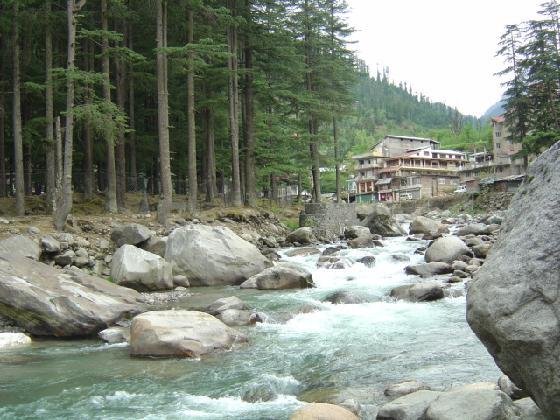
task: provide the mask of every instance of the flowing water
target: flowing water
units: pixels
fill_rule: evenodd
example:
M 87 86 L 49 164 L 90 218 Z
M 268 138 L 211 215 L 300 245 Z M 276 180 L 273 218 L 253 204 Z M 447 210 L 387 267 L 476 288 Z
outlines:
M 343 270 L 315 269 L 318 255 L 282 259 L 300 263 L 312 270 L 316 289 L 270 292 L 238 289 L 234 287 L 193 289 L 193 296 L 172 306 L 178 308 L 200 307 L 220 297 L 237 295 L 251 307 L 267 315 L 266 322 L 255 327 L 240 328 L 249 335 L 250 344 L 197 360 L 172 359 L 168 360 L 134 359 L 129 357 L 127 345 L 107 345 L 95 340 L 81 341 L 36 341 L 31 347 L 0 352 L 0 419 L 44 418 L 172 419 L 286 419 L 302 404 L 297 397 L 342 400 L 351 398 L 364 404 L 380 404 L 384 402 L 383 390 L 386 385 L 409 379 L 424 381 L 436 389 L 484 380 L 496 380 L 500 373 L 465 321 L 465 297 L 448 298 L 432 303 L 395 302 L 386 297 L 391 288 L 418 280 L 403 273 L 403 268 L 411 262 L 394 261 L 392 254 L 407 255 L 412 262 L 420 262 L 422 257 L 413 253 L 422 242 L 408 242 L 401 238 L 385 239 L 385 247 L 365 250 L 345 250 L 340 253 L 351 261 L 373 253 L 377 260 L 372 269 L 358 262 Z M 344 305 L 335 305 L 321 302 L 330 293 L 342 290 L 354 292 L 370 303 Z M 270 402 L 250 403 L 241 400 L 243 393 L 264 386 L 272 390 L 279 396 Z

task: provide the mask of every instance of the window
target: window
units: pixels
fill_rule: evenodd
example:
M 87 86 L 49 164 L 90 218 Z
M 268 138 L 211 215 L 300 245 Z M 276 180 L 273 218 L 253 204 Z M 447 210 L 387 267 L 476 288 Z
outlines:
M 363 177 L 365 177 L 366 173 L 365 175 L 365 172 L 360 172 L 360 175 Z
M 371 164 L 371 160 L 368 160 L 368 164 Z
M 495 134 L 496 137 L 501 137 L 501 132 L 500 131 L 496 131 Z
M 359 165 L 363 165 L 364 164 L 364 160 L 359 160 Z
M 501 148 L 501 144 L 497 142 L 496 144 L 496 148 L 500 149 Z
M 430 154 L 430 152 L 429 151 L 425 151 L 424 154 L 424 156 L 429 156 Z

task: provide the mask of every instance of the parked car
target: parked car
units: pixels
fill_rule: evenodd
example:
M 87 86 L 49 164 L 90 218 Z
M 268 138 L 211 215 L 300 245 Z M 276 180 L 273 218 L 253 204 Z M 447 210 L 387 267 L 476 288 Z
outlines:
M 455 191 L 454 189 L 454 193 L 463 193 L 467 192 L 466 186 L 464 185 L 459 186 Z

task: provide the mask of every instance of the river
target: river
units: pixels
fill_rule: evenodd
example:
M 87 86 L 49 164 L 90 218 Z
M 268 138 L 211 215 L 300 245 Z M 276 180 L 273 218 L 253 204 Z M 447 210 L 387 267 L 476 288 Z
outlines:
M 239 296 L 251 307 L 267 315 L 267 321 L 254 327 L 239 328 L 249 335 L 250 343 L 227 352 L 193 360 L 176 359 L 160 360 L 129 358 L 127 345 L 108 345 L 96 340 L 64 341 L 35 341 L 32 346 L 0 352 L 0 419 L 40 418 L 44 419 L 81 418 L 130 419 L 287 419 L 294 410 L 302 405 L 298 398 L 354 399 L 364 405 L 384 403 L 383 390 L 387 385 L 409 379 L 420 380 L 436 389 L 485 380 L 495 381 L 500 374 L 492 359 L 470 330 L 465 320 L 465 297 L 455 297 L 429 303 L 395 302 L 386 297 L 392 288 L 415 280 L 403 272 L 405 265 L 423 260 L 413 252 L 423 242 L 407 242 L 403 237 L 384 240 L 385 247 L 368 250 L 345 250 L 340 253 L 352 261 L 373 252 L 377 262 L 371 269 L 358 262 L 343 270 L 315 269 L 318 256 L 282 258 L 303 264 L 312 270 L 316 289 L 268 292 L 229 287 L 192 289 L 193 296 L 171 306 L 177 308 L 199 307 L 225 296 Z M 369 304 L 336 305 L 321 302 L 326 295 L 341 290 L 353 292 L 367 299 Z M 264 386 L 278 394 L 274 401 L 255 403 L 243 402 L 240 395 Z M 411 262 L 394 261 L 393 254 L 407 255 Z

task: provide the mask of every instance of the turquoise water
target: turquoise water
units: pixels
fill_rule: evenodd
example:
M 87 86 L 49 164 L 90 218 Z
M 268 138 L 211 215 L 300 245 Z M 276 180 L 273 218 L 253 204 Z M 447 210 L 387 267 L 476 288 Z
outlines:
M 81 341 L 36 341 L 31 347 L 0 352 L 0 419 L 42 418 L 169 419 L 285 419 L 302 404 L 297 397 L 320 395 L 339 401 L 352 398 L 363 404 L 381 404 L 384 400 L 383 389 L 389 384 L 409 379 L 421 380 L 436 388 L 485 380 L 495 381 L 500 374 L 493 361 L 468 327 L 465 320 L 465 298 L 448 298 L 432 303 L 393 302 L 386 298 L 390 288 L 416 280 L 402 271 L 407 262 L 394 262 L 390 254 L 407 254 L 413 262 L 422 260 L 414 251 L 419 244 L 397 238 L 385 240 L 385 248 L 343 251 L 351 262 L 370 252 L 377 255 L 376 267 L 370 269 L 356 262 L 347 270 L 314 269 L 318 256 L 285 258 L 305 265 L 312 270 L 317 289 L 275 292 L 245 291 L 232 287 L 193 290 L 193 296 L 171 306 L 178 308 L 200 307 L 220 297 L 239 295 L 249 306 L 267 314 L 267 321 L 255 327 L 240 328 L 249 336 L 250 342 L 228 352 L 205 357 L 201 360 L 159 360 L 130 358 L 126 345 L 108 345 L 95 340 Z M 320 302 L 327 294 L 339 290 L 351 291 L 366 297 L 369 303 L 350 305 L 335 305 Z M 271 402 L 249 403 L 241 401 L 242 393 L 265 384 L 279 396 Z

